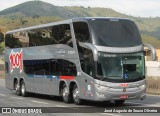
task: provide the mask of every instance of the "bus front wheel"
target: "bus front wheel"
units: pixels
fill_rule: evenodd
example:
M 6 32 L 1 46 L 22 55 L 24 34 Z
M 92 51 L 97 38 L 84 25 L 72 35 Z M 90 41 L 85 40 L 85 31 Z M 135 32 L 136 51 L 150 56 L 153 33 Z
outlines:
M 77 105 L 83 104 L 82 103 L 82 101 L 79 97 L 79 91 L 77 86 L 76 83 L 73 87 L 72 95 L 73 97 L 73 102 Z

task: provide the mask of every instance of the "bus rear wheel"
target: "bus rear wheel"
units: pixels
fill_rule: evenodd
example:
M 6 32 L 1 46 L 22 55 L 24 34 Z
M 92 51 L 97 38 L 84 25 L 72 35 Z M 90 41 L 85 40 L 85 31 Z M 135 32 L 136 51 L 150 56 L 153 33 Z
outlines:
M 27 96 L 27 93 L 24 81 L 22 79 L 21 84 L 21 94 L 23 97 Z
M 21 94 L 20 87 L 18 83 L 18 81 L 16 81 L 15 84 L 16 95 L 20 96 Z
M 64 84 L 62 90 L 62 98 L 65 103 L 70 103 L 71 101 L 71 99 L 68 88 L 67 88 L 66 84 Z
M 76 83 L 73 87 L 72 95 L 73 99 L 73 102 L 77 105 L 83 104 L 82 103 L 82 101 L 79 96 L 79 91 L 77 86 Z

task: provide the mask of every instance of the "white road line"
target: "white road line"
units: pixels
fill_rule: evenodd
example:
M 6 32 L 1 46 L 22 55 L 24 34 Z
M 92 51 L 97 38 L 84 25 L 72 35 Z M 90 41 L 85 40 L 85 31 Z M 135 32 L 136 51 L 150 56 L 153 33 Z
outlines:
M 58 107 L 67 107 L 69 106 L 59 105 L 55 105 Z
M 145 104 L 139 103 L 129 102 L 125 102 L 127 103 L 139 105 L 151 106 L 154 107 L 160 107 L 160 105 L 156 105 L 152 104 L 154 105 L 150 104 Z
M 108 113 L 100 113 L 100 114 L 113 116 L 122 116 L 120 115 Z
M 49 103 L 37 101 L 33 100 L 30 100 L 35 103 L 45 104 L 47 104 Z
M 16 97 L 12 97 L 10 98 L 19 99 L 23 99 L 25 98 Z
M 1 94 L 0 95 L 1 96 L 5 97 L 7 95 Z

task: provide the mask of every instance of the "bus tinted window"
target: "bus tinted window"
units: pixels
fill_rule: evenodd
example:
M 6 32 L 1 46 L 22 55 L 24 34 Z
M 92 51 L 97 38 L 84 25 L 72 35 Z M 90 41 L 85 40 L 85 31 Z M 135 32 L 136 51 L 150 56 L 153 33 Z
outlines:
M 6 34 L 5 39 L 5 47 L 9 48 L 13 48 L 14 43 L 13 45 L 12 41 L 12 35 L 10 34 Z
M 73 23 L 75 35 L 76 40 L 80 42 L 90 42 L 89 28 L 88 27 L 87 23 L 83 22 L 75 22 Z
M 17 48 L 22 47 L 21 42 L 20 43 L 19 38 L 16 37 L 12 34 L 7 34 L 6 37 L 5 42 L 5 46 L 9 48 Z
M 96 20 L 90 20 L 89 22 L 91 27 L 92 33 L 94 38 L 93 39 L 95 45 L 105 46 L 112 47 L 130 47 L 137 46 L 142 44 L 140 35 L 138 30 L 134 22 L 127 20 L 110 20 L 102 19 L 98 20 L 94 19 Z
M 30 30 L 32 31 L 28 31 L 29 39 L 29 45 L 30 47 L 35 46 L 36 46 L 36 32 L 37 34 L 36 30 Z
M 33 74 L 40 75 L 49 74 L 49 60 L 25 60 L 24 63 L 24 70 L 26 74 Z
M 56 44 L 56 43 L 52 36 L 52 28 L 50 27 L 46 28 L 42 28 L 34 30 L 29 31 L 29 39 L 30 37 L 29 44 L 31 46 L 38 46 L 49 45 Z
M 44 75 L 50 75 L 65 76 L 76 76 L 77 74 L 76 65 L 73 63 L 67 60 L 57 59 L 52 59 L 50 60 L 24 60 L 23 65 L 24 63 L 24 70 L 26 74 Z
M 11 34 L 7 34 L 5 38 L 6 38 L 5 41 L 5 46 L 10 48 L 14 48 L 27 47 L 29 46 L 29 40 L 28 33 L 26 32 L 18 32 Z
M 79 57 L 80 59 L 81 67 L 82 71 L 91 76 L 93 76 L 93 72 L 94 66 L 93 67 L 94 62 L 93 57 L 93 52 L 89 49 L 84 48 L 80 46 L 78 46 Z
M 52 38 L 56 43 L 57 44 L 65 44 L 71 47 L 73 47 L 72 39 L 71 34 L 70 25 L 68 24 L 64 24 L 62 25 L 57 25 L 52 27 Z
M 29 39 L 28 32 L 26 31 L 22 32 L 19 32 L 13 33 L 13 38 L 12 38 L 13 40 L 14 38 L 15 42 L 16 40 L 19 45 L 17 47 L 28 47 L 29 45 Z M 16 49 L 16 46 L 14 46 L 15 47 Z
M 21 31 L 6 35 L 6 47 L 13 48 L 28 47 L 48 45 L 59 44 L 63 44 L 67 45 L 71 47 L 73 47 L 72 39 L 71 34 L 70 25 L 68 24 L 64 24 L 62 25 L 58 25 L 50 27 L 35 29 L 22 32 Z
M 73 63 L 66 60 L 58 59 L 57 58 L 56 67 L 56 71 L 57 75 L 73 76 L 76 76 L 77 74 L 76 65 Z

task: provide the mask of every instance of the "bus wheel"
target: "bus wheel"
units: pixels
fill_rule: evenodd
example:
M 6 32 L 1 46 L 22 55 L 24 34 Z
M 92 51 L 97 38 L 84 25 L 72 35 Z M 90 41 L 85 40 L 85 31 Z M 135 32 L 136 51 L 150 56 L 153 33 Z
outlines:
M 21 94 L 23 97 L 27 96 L 27 93 L 24 81 L 22 79 L 21 84 Z
M 17 80 L 15 83 L 15 85 L 16 95 L 20 96 L 21 94 L 20 89 L 20 87 Z
M 69 92 L 69 90 L 67 88 L 66 84 L 64 84 L 62 90 L 62 97 L 64 102 L 66 103 L 70 103 L 71 99 Z
M 73 86 L 72 97 L 73 95 L 73 100 L 76 105 L 78 105 L 82 104 L 82 101 L 79 97 L 79 93 L 77 85 L 76 84 Z
M 124 100 L 116 100 L 114 101 L 116 105 L 121 105 L 126 101 Z

